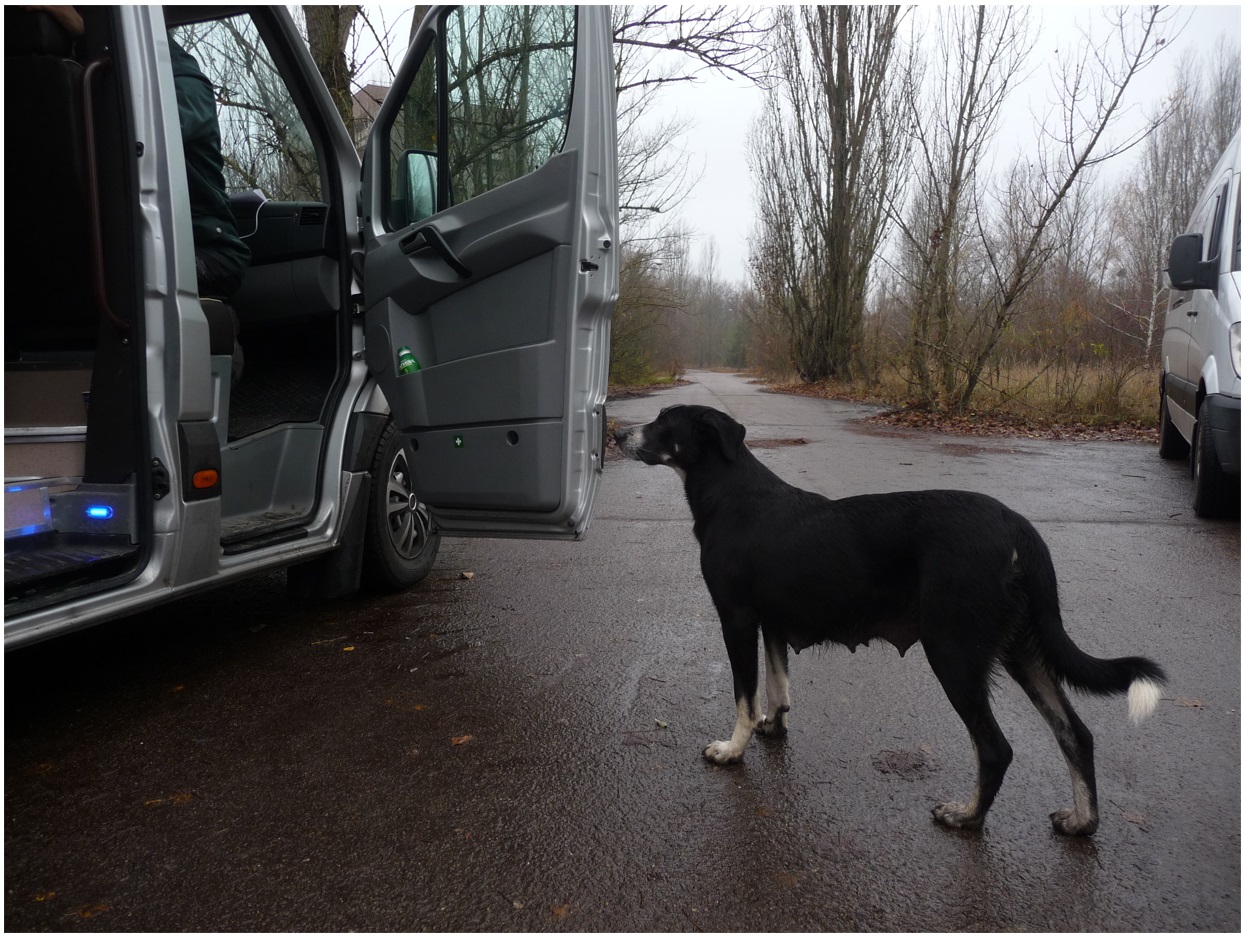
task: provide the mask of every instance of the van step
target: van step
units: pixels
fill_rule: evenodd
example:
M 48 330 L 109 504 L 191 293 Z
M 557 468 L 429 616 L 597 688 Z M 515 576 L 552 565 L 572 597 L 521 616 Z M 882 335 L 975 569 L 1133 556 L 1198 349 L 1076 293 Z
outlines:
M 5 603 L 19 600 L 36 590 L 42 590 L 52 586 L 68 586 L 79 581 L 95 580 L 121 573 L 133 563 L 139 553 L 139 546 L 131 544 L 126 536 L 96 536 L 44 534 L 26 538 L 5 540 Z
M 302 540 L 309 537 L 309 530 L 299 527 L 264 534 L 252 537 L 246 540 L 238 540 L 226 541 L 222 539 L 222 553 L 227 556 L 234 555 L 286 543 Z

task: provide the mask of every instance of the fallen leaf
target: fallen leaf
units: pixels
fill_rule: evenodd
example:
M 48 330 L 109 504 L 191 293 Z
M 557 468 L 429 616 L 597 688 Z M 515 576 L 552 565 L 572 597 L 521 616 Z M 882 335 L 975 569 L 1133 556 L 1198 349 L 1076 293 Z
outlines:
M 468 581 L 474 579 L 474 572 L 467 571 L 463 571 L 460 575 L 460 579 Z
M 451 738 L 451 743 L 456 746 L 466 744 L 474 739 L 473 735 L 467 734 Z
M 1203 709 L 1205 704 L 1199 699 L 1180 698 L 1175 701 L 1176 706 L 1190 708 Z
M 551 906 L 551 910 L 554 920 L 560 921 L 570 914 L 571 909 L 570 904 L 566 903 L 565 904 L 555 905 Z
M 355 650 L 355 646 L 345 646 L 347 647 L 343 647 L 342 651 L 345 652 L 351 652 Z
M 185 686 L 183 685 L 178 685 L 173 687 L 172 691 L 175 693 L 183 691 Z
M 421 704 L 419 705 L 415 705 L 414 708 L 415 711 L 422 711 L 427 709 L 427 706 Z
M 668 723 L 657 718 L 655 722 L 657 726 L 663 729 L 667 729 L 670 725 Z
M 168 798 L 170 803 L 180 805 L 187 804 L 193 800 L 193 793 L 189 791 L 177 792 Z
M 79 918 L 88 919 L 106 912 L 111 908 L 107 903 L 98 903 L 81 907 L 78 911 Z
M 52 891 L 43 892 L 37 893 L 34 898 L 36 902 L 44 902 L 55 897 L 56 893 Z

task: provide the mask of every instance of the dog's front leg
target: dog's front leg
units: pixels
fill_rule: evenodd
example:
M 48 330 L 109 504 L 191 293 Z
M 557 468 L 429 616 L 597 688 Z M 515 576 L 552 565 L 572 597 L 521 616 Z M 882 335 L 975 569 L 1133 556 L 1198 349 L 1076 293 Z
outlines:
M 738 762 L 762 717 L 759 706 L 757 657 L 756 650 L 758 627 L 752 619 L 736 619 L 731 621 L 723 620 L 722 627 L 732 671 L 737 714 L 734 730 L 730 740 L 712 742 L 704 750 L 704 757 L 717 764 Z

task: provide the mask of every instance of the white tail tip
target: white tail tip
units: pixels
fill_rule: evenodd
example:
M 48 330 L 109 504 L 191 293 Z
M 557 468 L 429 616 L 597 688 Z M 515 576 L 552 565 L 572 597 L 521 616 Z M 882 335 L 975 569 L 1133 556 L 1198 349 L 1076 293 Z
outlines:
M 1153 713 L 1160 699 L 1161 693 L 1161 686 L 1149 678 L 1137 678 L 1129 685 L 1128 694 L 1129 715 L 1133 723 L 1137 724 Z

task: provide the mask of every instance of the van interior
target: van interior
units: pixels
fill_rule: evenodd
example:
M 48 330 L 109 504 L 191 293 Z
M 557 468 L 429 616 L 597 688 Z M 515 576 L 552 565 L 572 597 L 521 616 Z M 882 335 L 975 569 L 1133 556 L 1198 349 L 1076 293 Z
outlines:
M 74 38 L 48 13 L 5 6 L 6 126 L 21 129 L 22 146 L 7 148 L 7 210 L 22 232 L 6 239 L 5 392 L 5 609 L 8 616 L 124 584 L 140 574 L 154 545 L 152 506 L 184 483 L 151 454 L 146 370 L 163 364 L 147 362 L 134 152 L 139 151 L 117 58 L 126 54 L 107 8 L 80 6 L 86 32 Z M 349 353 L 346 287 L 341 278 L 343 241 L 327 197 L 283 200 L 259 189 L 230 186 L 235 218 L 252 254 L 250 270 L 230 305 L 202 302 L 209 329 L 215 412 L 212 416 L 219 456 L 220 550 L 225 556 L 306 537 L 305 524 L 317 507 L 326 422 L 345 384 Z M 261 32 L 238 8 L 168 7 L 168 28 L 208 35 L 215 24 Z M 245 365 L 239 382 L 231 382 L 234 339 L 240 340 Z

